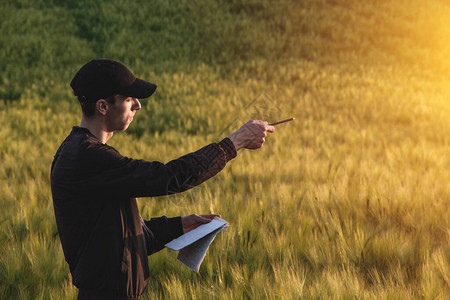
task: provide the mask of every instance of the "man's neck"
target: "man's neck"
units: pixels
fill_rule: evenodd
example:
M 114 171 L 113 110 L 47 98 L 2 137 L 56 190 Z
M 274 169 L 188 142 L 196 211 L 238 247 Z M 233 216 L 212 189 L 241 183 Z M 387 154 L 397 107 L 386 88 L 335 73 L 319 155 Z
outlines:
M 80 127 L 86 128 L 87 129 L 99 140 L 104 144 L 113 136 L 113 132 L 111 131 L 106 130 L 106 129 L 103 123 L 99 119 L 86 117 L 83 115 L 81 120 Z

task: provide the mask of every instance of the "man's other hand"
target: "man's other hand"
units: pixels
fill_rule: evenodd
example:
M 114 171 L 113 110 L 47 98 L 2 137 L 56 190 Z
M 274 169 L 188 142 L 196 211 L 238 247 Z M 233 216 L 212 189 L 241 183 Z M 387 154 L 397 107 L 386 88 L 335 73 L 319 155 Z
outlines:
M 268 125 L 268 123 L 264 121 L 256 120 L 251 120 L 243 125 L 236 131 L 231 134 L 229 138 L 233 143 L 237 151 L 242 148 L 251 149 L 258 149 L 262 147 L 265 141 L 265 137 L 267 136 L 267 132 L 273 133 L 275 129 L 273 126 Z
M 203 215 L 202 215 L 193 214 L 182 217 L 181 220 L 184 234 L 190 231 L 203 224 L 208 223 L 215 217 L 219 217 L 220 218 L 221 216 L 217 214 Z

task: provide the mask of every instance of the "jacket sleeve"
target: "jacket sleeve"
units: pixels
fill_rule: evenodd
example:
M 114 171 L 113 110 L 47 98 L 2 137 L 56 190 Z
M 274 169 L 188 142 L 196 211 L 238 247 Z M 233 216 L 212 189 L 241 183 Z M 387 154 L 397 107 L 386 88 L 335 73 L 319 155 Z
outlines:
M 112 147 L 105 145 L 90 146 L 84 150 L 81 168 L 87 176 L 83 181 L 87 190 L 98 191 L 103 191 L 103 196 L 111 195 L 115 197 L 119 196 L 130 197 L 151 197 L 179 193 L 198 185 L 212 177 L 222 170 L 228 161 L 236 157 L 236 151 L 232 141 L 225 137 L 221 142 L 210 144 L 196 151 L 164 164 L 160 162 L 151 162 L 124 157 Z
M 181 217 L 168 218 L 165 216 L 157 218 L 153 218 L 148 221 L 143 220 L 142 225 L 145 238 L 146 242 L 147 251 L 147 255 L 150 255 L 159 251 L 163 249 L 165 244 L 178 237 L 182 235 L 183 233 L 182 225 L 181 221 Z

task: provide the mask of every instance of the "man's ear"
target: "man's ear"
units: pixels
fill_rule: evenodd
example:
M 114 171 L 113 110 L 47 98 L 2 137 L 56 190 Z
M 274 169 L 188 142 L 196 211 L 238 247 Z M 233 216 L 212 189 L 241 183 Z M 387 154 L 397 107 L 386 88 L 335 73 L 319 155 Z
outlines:
M 100 114 L 104 116 L 106 115 L 108 108 L 108 104 L 106 100 L 104 99 L 99 99 L 96 103 L 96 109 L 99 113 Z

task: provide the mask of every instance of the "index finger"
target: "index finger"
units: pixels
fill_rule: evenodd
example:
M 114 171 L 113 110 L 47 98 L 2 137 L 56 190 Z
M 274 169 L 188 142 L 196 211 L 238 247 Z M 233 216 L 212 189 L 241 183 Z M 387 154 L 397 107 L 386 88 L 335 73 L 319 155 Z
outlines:
M 275 127 L 271 125 L 266 125 L 265 127 L 265 131 L 273 133 L 275 131 Z

